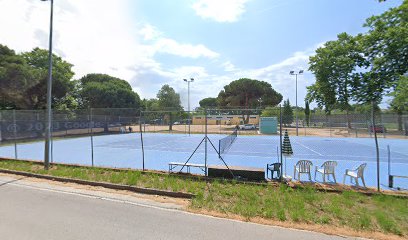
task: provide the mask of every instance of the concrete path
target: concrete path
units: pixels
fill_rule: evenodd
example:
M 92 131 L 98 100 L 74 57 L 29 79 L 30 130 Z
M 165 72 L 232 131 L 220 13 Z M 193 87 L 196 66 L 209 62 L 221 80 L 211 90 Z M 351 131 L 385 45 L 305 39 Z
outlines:
M 304 239 L 331 240 L 345 238 L 317 233 L 248 223 L 193 214 L 183 211 L 183 202 L 178 200 L 161 203 L 150 198 L 139 197 L 133 194 L 121 194 L 117 192 L 111 192 L 55 183 L 48 181 L 33 180 L 11 175 L 0 175 L 0 239 L 4 240 L 15 239 L 24 240 L 57 239 L 61 240 L 76 239 L 93 239 L 97 240 L 110 239 L 164 239 L 168 240 L 179 239 L 193 240 L 204 239 L 216 240 L 265 239 Z

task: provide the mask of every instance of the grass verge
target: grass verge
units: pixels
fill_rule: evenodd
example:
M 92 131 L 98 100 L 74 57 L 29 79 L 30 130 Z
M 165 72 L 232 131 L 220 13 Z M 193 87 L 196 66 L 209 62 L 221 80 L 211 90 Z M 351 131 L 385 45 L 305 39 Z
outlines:
M 193 178 L 186 178 L 181 176 L 131 170 L 118 170 L 99 168 L 53 165 L 50 170 L 46 171 L 41 164 L 32 162 L 9 160 L 0 160 L 0 168 L 55 176 L 136 186 L 163 190 L 189 192 L 197 196 L 192 200 L 190 208 L 196 211 L 218 212 L 222 214 L 239 216 L 247 220 L 258 218 L 274 220 L 275 221 L 338 227 L 351 229 L 364 232 L 379 232 L 408 238 L 408 199 L 394 196 L 380 195 L 367 196 L 360 193 L 349 191 L 338 193 L 321 192 L 311 187 L 296 189 L 290 188 L 283 184 L 276 186 L 268 184 L 247 184 L 239 182 L 218 180 L 209 182 Z

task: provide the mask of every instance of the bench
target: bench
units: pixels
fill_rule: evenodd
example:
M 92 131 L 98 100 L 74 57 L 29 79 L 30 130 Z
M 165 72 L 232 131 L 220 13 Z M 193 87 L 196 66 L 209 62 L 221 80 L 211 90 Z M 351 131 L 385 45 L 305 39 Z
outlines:
M 173 162 L 169 162 L 169 172 L 173 172 L 174 169 L 180 166 L 185 166 L 186 168 L 187 173 L 190 173 L 191 169 L 189 168 L 193 167 L 198 168 L 204 172 L 205 172 L 205 168 L 206 168 L 204 164 L 189 163 Z
M 391 175 L 389 175 L 389 176 L 389 188 L 394 188 L 394 178 L 403 178 L 408 179 L 408 176 Z

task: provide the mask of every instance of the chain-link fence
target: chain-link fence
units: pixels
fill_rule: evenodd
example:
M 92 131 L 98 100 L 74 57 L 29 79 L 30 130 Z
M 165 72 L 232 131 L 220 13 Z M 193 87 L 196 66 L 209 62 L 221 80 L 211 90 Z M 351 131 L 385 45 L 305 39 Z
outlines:
M 338 162 L 335 172 L 338 182 L 342 182 L 346 169 L 352 169 L 366 162 L 367 166 L 363 172 L 367 186 L 377 186 L 377 173 L 375 143 L 373 139 L 375 131 L 379 136 L 380 180 L 383 186 L 388 185 L 388 175 L 407 176 L 408 168 L 407 132 L 408 122 L 408 115 L 387 114 L 375 115 L 376 125 L 371 124 L 371 116 L 367 114 L 321 115 L 311 114 L 307 121 L 300 115 L 296 128 L 296 118 L 281 118 L 281 108 L 241 109 L 237 108 L 219 109 L 203 109 L 189 112 L 178 110 L 149 111 L 137 109 L 93 109 L 53 112 L 51 156 L 51 162 L 110 167 L 144 169 L 163 171 L 186 171 L 197 174 L 208 174 L 207 170 L 210 165 L 216 168 L 246 169 L 250 168 L 255 171 L 267 171 L 267 164 L 282 162 L 281 174 L 294 177 L 297 163 L 301 160 L 308 160 L 312 162 L 311 177 L 314 182 L 316 168 L 328 160 Z M 0 157 L 43 161 L 44 157 L 44 141 L 45 111 L 11 110 L 0 112 Z M 281 154 L 281 132 L 287 131 L 292 145 L 293 154 Z M 408 181 L 399 178 L 394 180 L 394 186 L 408 187 Z M 318 171 L 316 181 L 323 181 Z M 302 180 L 309 180 L 307 174 L 302 176 Z M 347 176 L 346 183 L 350 183 Z

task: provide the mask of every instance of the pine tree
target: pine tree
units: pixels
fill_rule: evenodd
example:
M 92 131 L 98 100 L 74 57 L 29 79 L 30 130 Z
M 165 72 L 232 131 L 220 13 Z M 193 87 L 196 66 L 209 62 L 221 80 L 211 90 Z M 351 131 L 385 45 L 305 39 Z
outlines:
M 286 126 L 288 124 L 294 123 L 293 122 L 294 117 L 293 114 L 293 110 L 290 104 L 289 99 L 285 100 L 283 106 L 282 119 L 282 123 Z
M 307 101 L 305 101 L 305 108 L 304 112 L 305 112 L 306 123 L 309 128 L 310 117 L 310 113 L 309 102 Z

